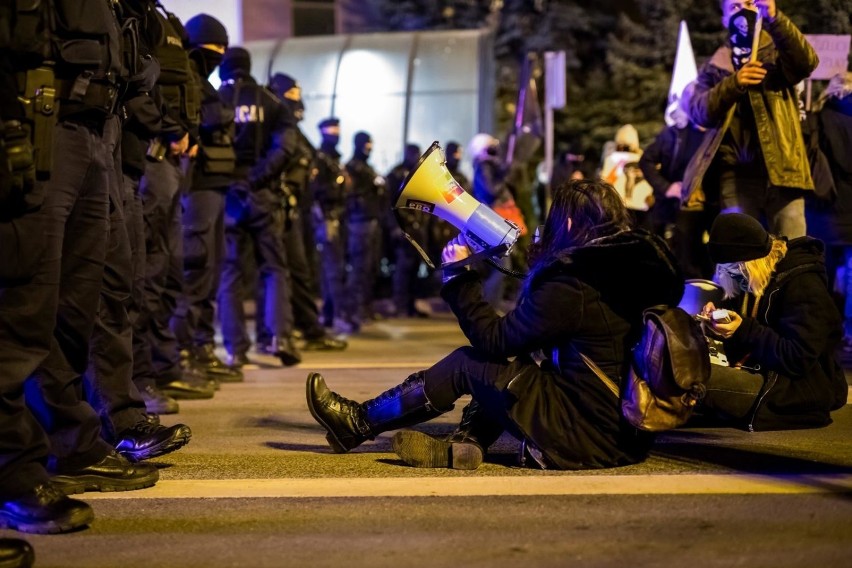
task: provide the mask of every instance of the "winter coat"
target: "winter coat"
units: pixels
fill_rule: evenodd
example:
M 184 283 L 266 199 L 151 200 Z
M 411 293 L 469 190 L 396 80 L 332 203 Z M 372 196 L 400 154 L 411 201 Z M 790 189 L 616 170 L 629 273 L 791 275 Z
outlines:
M 758 86 L 742 89 L 737 86 L 729 45 L 721 47 L 701 70 L 689 107 L 692 121 L 709 129 L 705 140 L 687 168 L 684 178 L 683 202 L 687 203 L 694 192 L 699 191 L 733 118 L 736 104 L 751 104 L 758 137 L 770 184 L 774 186 L 807 190 L 814 189 L 799 120 L 798 99 L 793 86 L 808 77 L 818 64 L 817 54 L 801 33 L 785 15 L 779 12 L 774 22 L 765 21 L 757 57 L 768 71 L 764 81 Z
M 774 275 L 759 302 L 755 318 L 750 316 L 753 309 L 753 297 L 744 311 L 741 306 L 742 296 L 734 299 L 729 307 L 742 312 L 743 321 L 732 337 L 723 342 L 729 361 L 740 361 L 745 366 L 758 369 L 767 378 L 748 423 L 749 430 L 763 430 L 819 427 L 831 423 L 829 412 L 846 404 L 848 390 L 844 374 L 834 354 L 842 336 L 841 317 L 828 290 L 822 242 L 809 237 L 800 237 L 789 242 L 787 254 L 778 264 Z
M 653 436 L 637 432 L 622 419 L 619 401 L 582 361 L 579 352 L 586 355 L 619 384 L 626 375 L 632 348 L 642 331 L 642 310 L 656 304 L 677 304 L 684 290 L 681 274 L 664 242 L 644 231 L 631 231 L 608 236 L 574 250 L 534 271 L 528 276 L 516 308 L 501 318 L 483 298 L 481 282 L 473 271 L 452 279 L 442 288 L 442 295 L 458 318 L 461 327 L 474 348 L 488 357 L 499 359 L 541 351 L 552 358 L 540 367 L 530 362 L 509 384 L 506 397 L 516 400 L 507 411 L 519 430 L 541 450 L 551 464 L 563 469 L 601 468 L 638 462 L 646 457 Z
M 837 244 L 852 245 L 852 160 L 850 160 L 852 144 L 852 95 L 840 100 L 830 98 L 819 114 L 819 128 L 820 146 L 827 159 L 836 190 L 836 200 L 832 203 L 814 203 L 807 211 L 808 233 L 823 240 L 828 244 Z

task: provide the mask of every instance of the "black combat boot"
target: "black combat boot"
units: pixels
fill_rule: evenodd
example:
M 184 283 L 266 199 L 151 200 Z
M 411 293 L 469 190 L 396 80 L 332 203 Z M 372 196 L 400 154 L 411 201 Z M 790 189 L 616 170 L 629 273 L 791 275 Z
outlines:
M 373 399 L 360 404 L 345 398 L 329 390 L 322 376 L 317 373 L 311 373 L 308 377 L 306 386 L 308 406 L 312 415 L 328 432 L 326 437 L 333 450 L 337 453 L 344 453 L 383 432 L 427 421 L 438 416 L 451 409 L 440 410 L 433 407 L 426 396 L 423 388 L 425 379 L 422 373 L 416 373 L 408 377 L 404 382 Z
M 461 422 L 455 432 L 445 439 L 437 438 L 421 432 L 409 430 L 396 433 L 392 440 L 393 449 L 405 463 L 414 467 L 431 468 L 449 468 L 463 470 L 474 470 L 482 463 L 486 449 L 497 440 L 503 431 L 503 427 L 489 419 L 476 401 L 472 401 L 463 411 Z
M 6 538 L 0 538 L 0 568 L 29 568 L 34 565 L 35 557 L 33 549 L 26 541 L 20 539 Z

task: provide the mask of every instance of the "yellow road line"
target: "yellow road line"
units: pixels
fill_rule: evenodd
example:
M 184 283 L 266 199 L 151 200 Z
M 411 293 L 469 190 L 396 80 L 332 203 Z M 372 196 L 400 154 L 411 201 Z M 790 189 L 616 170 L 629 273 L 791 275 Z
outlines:
M 529 477 L 398 478 L 256 479 L 209 480 L 162 480 L 155 487 L 139 491 L 115 493 L 87 493 L 85 499 L 234 498 L 305 498 L 412 497 L 590 495 L 710 495 L 733 494 L 798 494 L 852 492 L 852 474 L 768 476 L 732 474 L 701 474 L 696 475 L 576 475 Z

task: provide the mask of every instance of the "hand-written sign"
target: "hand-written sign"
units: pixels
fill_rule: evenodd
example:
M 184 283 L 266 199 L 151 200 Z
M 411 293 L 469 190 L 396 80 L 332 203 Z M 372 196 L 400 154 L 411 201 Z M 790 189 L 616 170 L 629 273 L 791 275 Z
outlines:
M 852 40 L 852 36 L 848 35 L 806 35 L 809 42 L 817 52 L 820 62 L 816 70 L 812 73 L 810 78 L 814 80 L 828 80 L 837 74 L 846 72 L 848 67 L 848 60 L 850 49 L 850 40 Z

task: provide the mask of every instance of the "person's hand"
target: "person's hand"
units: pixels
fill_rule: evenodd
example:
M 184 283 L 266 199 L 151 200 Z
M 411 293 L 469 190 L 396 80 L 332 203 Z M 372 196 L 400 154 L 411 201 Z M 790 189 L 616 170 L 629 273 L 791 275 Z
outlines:
M 189 134 L 187 133 L 178 141 L 170 143 L 170 151 L 172 156 L 178 156 L 186 153 L 189 147 Z
M 460 234 L 449 241 L 442 251 L 441 256 L 442 264 L 449 264 L 461 261 L 467 258 L 472 254 L 465 238 L 462 234 Z
M 766 69 L 763 67 L 763 63 L 759 61 L 750 61 L 743 66 L 736 74 L 736 82 L 739 87 L 744 89 L 752 86 L 759 85 L 764 79 L 767 73 Z
M 192 159 L 195 159 L 197 156 L 199 148 L 198 144 L 194 144 L 189 148 L 187 152 L 187 156 Z
M 777 14 L 776 0 L 754 0 L 754 4 L 760 13 L 762 17 L 772 21 L 776 18 Z
M 708 302 L 702 309 L 701 315 L 705 320 L 707 327 L 716 335 L 724 339 L 730 338 L 736 331 L 743 321 L 740 315 L 733 311 L 727 310 L 730 318 L 730 322 L 715 322 L 712 317 L 712 312 L 717 309 L 713 302 Z
M 682 182 L 679 181 L 671 183 L 665 193 L 665 198 L 671 198 L 682 199 Z
M 740 315 L 733 311 L 728 310 L 728 314 L 731 320 L 730 322 L 724 323 L 715 321 L 711 318 L 708 324 L 713 332 L 724 339 L 730 338 L 736 331 L 743 321 Z

